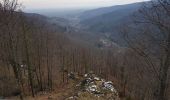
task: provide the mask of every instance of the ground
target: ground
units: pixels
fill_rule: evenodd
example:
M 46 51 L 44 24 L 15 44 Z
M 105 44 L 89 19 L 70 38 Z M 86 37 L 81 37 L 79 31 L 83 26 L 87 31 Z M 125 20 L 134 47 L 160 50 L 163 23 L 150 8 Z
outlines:
M 99 77 L 98 77 L 94 74 L 85 74 L 84 76 L 78 77 L 76 74 L 72 73 L 70 74 L 69 75 L 69 80 L 68 84 L 66 84 L 58 88 L 51 92 L 41 92 L 37 93 L 35 97 L 34 98 L 30 96 L 24 98 L 24 100 L 120 100 L 119 95 L 117 91 L 114 87 L 111 81 L 107 81 Z M 8 99 L 11 100 L 19 100 L 19 98 L 17 97 L 6 98 Z

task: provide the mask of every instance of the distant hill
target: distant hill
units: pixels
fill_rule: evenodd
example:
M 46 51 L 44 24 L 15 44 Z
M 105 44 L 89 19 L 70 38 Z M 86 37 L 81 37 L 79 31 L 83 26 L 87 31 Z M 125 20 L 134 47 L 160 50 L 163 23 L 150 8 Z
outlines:
M 34 13 L 24 13 L 24 14 L 27 18 L 28 22 L 30 22 L 30 24 L 33 24 L 40 27 L 45 25 L 47 29 L 56 31 L 57 32 L 61 32 L 62 33 L 66 31 L 66 29 L 64 25 L 62 25 L 62 22 L 66 23 L 67 21 L 63 18 L 50 18 L 43 15 L 38 14 Z
M 73 14 L 73 17 L 67 16 L 68 18 L 62 17 L 64 18 L 58 17 L 47 17 L 37 14 L 32 14 L 28 15 L 31 16 L 31 15 L 37 18 L 48 21 L 48 26 L 49 28 L 53 28 L 59 31 L 67 33 L 67 36 L 71 38 L 72 40 L 77 41 L 84 41 L 90 43 L 88 44 L 93 44 L 99 46 L 102 44 L 103 46 L 103 39 L 104 41 L 104 46 L 113 45 L 115 46 L 115 44 L 122 45 L 124 45 L 125 44 L 119 32 L 120 26 L 125 25 L 123 24 L 131 19 L 130 16 L 134 13 L 139 10 L 139 9 L 143 3 L 132 3 L 134 4 L 120 5 L 114 6 L 101 8 L 90 10 L 88 10 L 84 12 L 76 14 Z
M 122 6 L 118 5 L 117 6 L 105 7 L 91 10 L 86 11 L 82 13 L 79 17 L 83 20 L 92 18 L 105 14 L 110 13 L 114 11 L 118 10 L 122 8 Z
M 89 30 L 93 32 L 112 32 L 116 29 L 113 29 L 118 26 L 119 25 L 120 25 L 126 21 L 130 15 L 136 11 L 141 7 L 142 3 L 132 3 L 134 4 L 130 4 L 117 6 L 102 8 L 97 9 L 88 11 L 83 13 L 80 17 L 81 21 L 80 22 L 83 26 L 84 28 L 85 26 L 87 30 Z
M 32 14 L 32 12 L 36 13 L 50 17 L 58 17 L 67 18 L 71 17 L 75 15 L 78 15 L 83 12 L 87 10 L 87 9 L 84 8 L 85 9 L 81 8 L 83 9 L 80 9 L 76 8 L 78 9 L 70 8 L 71 9 L 67 8 L 63 9 L 65 8 L 61 9 L 46 9 L 32 10 L 28 10 L 25 12 L 31 12 Z
M 104 40 L 102 39 L 113 42 L 111 43 L 116 43 L 116 44 L 124 46 L 126 44 L 120 32 L 121 28 L 124 24 L 131 23 L 132 19 L 132 15 L 138 11 L 141 7 L 143 3 L 144 2 L 139 2 L 141 3 L 137 3 L 122 5 L 114 6 L 101 8 L 92 10 L 86 11 L 79 16 L 79 20 L 80 30 L 85 32 L 89 32 L 93 37 L 97 37 L 97 40 L 95 41 Z M 91 36 L 90 34 L 89 36 Z M 93 40 L 94 42 L 94 39 Z

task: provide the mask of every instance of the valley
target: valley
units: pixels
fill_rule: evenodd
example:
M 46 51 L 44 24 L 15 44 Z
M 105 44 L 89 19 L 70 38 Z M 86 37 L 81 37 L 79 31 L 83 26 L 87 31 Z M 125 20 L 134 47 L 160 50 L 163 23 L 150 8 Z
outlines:
M 113 5 L 93 6 L 91 5 L 100 2 L 94 0 L 90 1 L 56 1 L 57 0 L 51 1 L 44 0 L 44 2 L 36 1 L 24 1 L 28 7 L 34 2 L 32 9 L 23 9 L 24 7 L 16 0 L 2 0 L 0 3 L 0 99 L 6 100 L 169 100 L 170 96 L 170 30 L 170 11 L 169 0 L 156 0 L 127 3 L 116 3 Z M 74 6 L 83 6 L 81 7 L 72 7 L 70 6 L 74 2 Z M 88 2 L 89 6 L 85 7 L 84 6 Z M 63 3 L 64 5 L 60 5 L 57 3 Z

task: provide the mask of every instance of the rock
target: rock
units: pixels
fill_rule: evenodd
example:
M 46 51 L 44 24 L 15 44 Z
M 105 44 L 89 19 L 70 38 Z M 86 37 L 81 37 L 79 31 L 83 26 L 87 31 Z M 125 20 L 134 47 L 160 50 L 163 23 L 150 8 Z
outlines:
M 68 76 L 69 78 L 74 80 L 75 78 L 75 74 L 72 72 L 68 74 Z
M 85 74 L 84 77 L 86 78 L 88 75 L 89 74 Z
M 100 81 L 100 78 L 96 77 L 94 77 L 95 82 L 96 81 Z
M 103 82 L 103 88 L 110 90 L 114 90 L 112 89 L 114 88 L 112 82 Z
M 90 73 L 84 74 L 81 79 L 79 84 L 76 85 L 76 87 L 79 87 L 81 88 L 78 88 L 77 93 L 79 95 L 75 96 L 72 96 L 67 99 L 68 100 L 81 100 L 82 97 L 85 97 L 82 95 L 87 95 L 85 96 L 91 97 L 92 97 L 92 99 L 90 98 L 84 100 L 97 100 L 95 99 L 104 100 L 119 100 L 119 96 L 117 91 L 116 90 L 113 85 L 113 82 L 109 81 L 105 81 L 105 79 L 103 79 L 99 77 L 98 77 L 92 72 Z M 97 97 L 96 98 L 96 99 L 93 98 Z M 89 93 L 89 96 L 88 96 L 88 95 Z
M 53 98 L 50 94 L 50 96 L 48 96 L 48 100 L 53 100 Z
M 76 96 L 72 96 L 66 99 L 64 100 L 77 100 L 79 98 Z
M 74 99 L 74 97 L 72 96 L 68 98 L 69 100 Z
M 93 86 L 90 86 L 86 89 L 87 91 L 92 93 L 96 91 L 97 91 L 97 86 L 95 85 L 91 85 Z

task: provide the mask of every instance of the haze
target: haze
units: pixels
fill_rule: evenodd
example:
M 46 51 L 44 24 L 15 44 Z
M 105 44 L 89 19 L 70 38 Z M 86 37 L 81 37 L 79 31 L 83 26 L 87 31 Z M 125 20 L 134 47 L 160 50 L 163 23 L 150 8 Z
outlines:
M 18 0 L 24 5 L 25 9 L 55 9 L 59 8 L 57 9 L 61 8 L 59 9 L 64 8 L 81 8 L 96 7 L 101 7 L 108 6 L 119 5 L 132 3 L 136 2 L 149 1 L 147 0 Z

